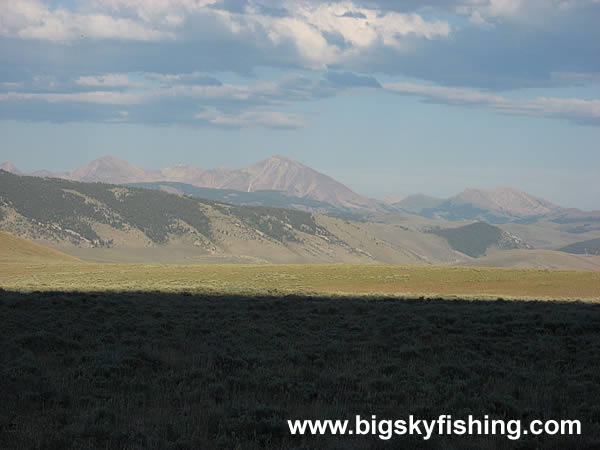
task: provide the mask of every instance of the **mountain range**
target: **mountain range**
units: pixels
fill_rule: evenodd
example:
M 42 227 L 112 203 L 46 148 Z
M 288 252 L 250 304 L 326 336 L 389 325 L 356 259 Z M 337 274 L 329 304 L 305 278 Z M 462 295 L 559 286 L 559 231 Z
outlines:
M 111 156 L 105 156 L 68 172 L 51 172 L 44 169 L 30 174 L 34 176 L 60 178 L 74 181 L 89 182 L 99 182 L 115 184 L 124 184 L 150 182 L 177 182 L 201 188 L 223 189 L 245 192 L 252 192 L 264 190 L 278 191 L 287 195 L 300 198 L 309 198 L 342 210 L 357 210 L 374 211 L 378 210 L 377 202 L 366 198 L 328 176 L 298 162 L 282 156 L 273 156 L 243 169 L 218 168 L 205 170 L 187 165 L 179 165 L 159 170 L 145 169 Z M 13 164 L 3 163 L 0 168 L 13 173 L 22 174 Z
M 351 218 L 365 217 L 369 220 L 377 220 L 377 215 L 393 212 L 404 212 L 429 218 L 450 221 L 475 220 L 494 224 L 517 223 L 532 223 L 544 218 L 566 221 L 587 218 L 593 228 L 600 225 L 600 211 L 588 213 L 578 210 L 565 208 L 513 188 L 506 187 L 489 189 L 468 188 L 453 197 L 442 199 L 419 194 L 409 196 L 401 199 L 390 197 L 383 201 L 378 201 L 362 196 L 338 181 L 303 164 L 283 156 L 273 156 L 241 169 L 219 168 L 206 170 L 187 165 L 178 165 L 159 170 L 143 168 L 111 156 L 106 156 L 85 164 L 68 172 L 52 172 L 45 170 L 33 172 L 33 176 L 65 179 L 73 181 L 131 185 L 236 204 L 284 207 Z M 8 162 L 0 165 L 0 169 L 19 175 L 24 174 L 14 165 Z
M 468 188 L 456 195 L 447 199 L 440 199 L 419 194 L 406 197 L 400 201 L 392 204 L 392 206 L 408 212 L 432 218 L 437 218 L 447 220 L 479 220 L 495 224 L 511 222 L 535 221 L 537 218 L 564 215 L 570 213 L 567 209 L 556 205 L 548 201 L 509 187 L 500 187 L 489 189 L 478 189 Z
M 175 182 L 160 182 L 176 192 L 117 184 L 81 182 L 58 178 L 19 175 L 0 169 L 0 230 L 53 248 L 84 260 L 101 262 L 204 263 L 214 262 L 325 263 L 364 263 L 492 265 L 592 269 L 600 269 L 600 257 L 595 250 L 600 234 L 600 222 L 587 215 L 567 217 L 545 217 L 533 222 L 511 222 L 495 225 L 474 221 L 449 221 L 410 214 L 400 210 L 383 213 L 364 214 L 359 220 L 279 207 L 235 204 L 227 199 L 207 200 L 206 191 L 247 202 L 270 201 L 306 209 L 322 207 L 321 203 L 308 197 L 294 197 L 277 190 L 242 191 L 202 188 Z

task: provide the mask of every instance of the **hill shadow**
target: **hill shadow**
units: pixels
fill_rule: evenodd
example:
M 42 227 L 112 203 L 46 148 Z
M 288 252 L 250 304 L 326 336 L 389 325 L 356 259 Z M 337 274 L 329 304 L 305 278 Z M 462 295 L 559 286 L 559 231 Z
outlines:
M 117 293 L 16 292 L 0 291 L 0 384 L 0 448 L 398 448 L 599 448 L 600 439 L 600 305 L 581 303 L 364 298 L 215 296 L 151 292 Z M 385 419 L 406 419 L 409 415 L 432 420 L 443 414 L 510 419 L 581 419 L 582 436 L 524 436 L 517 442 L 502 436 L 433 437 L 429 442 L 417 436 L 396 436 L 386 442 L 374 436 L 290 436 L 286 419 L 354 419 L 355 415 Z

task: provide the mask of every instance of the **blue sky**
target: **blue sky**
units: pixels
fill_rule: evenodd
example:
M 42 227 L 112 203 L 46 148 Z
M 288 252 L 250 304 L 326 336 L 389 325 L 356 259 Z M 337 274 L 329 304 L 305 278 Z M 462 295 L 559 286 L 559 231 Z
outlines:
M 26 172 L 38 169 L 67 170 L 108 153 L 144 167 L 158 168 L 184 163 L 206 168 L 221 166 L 242 167 L 273 154 L 286 155 L 331 175 L 365 195 L 379 197 L 420 192 L 447 197 L 467 187 L 513 186 L 565 206 L 600 210 L 600 0 L 356 0 L 352 1 L 198 0 L 21 0 L 0 3 L 0 161 L 9 160 Z

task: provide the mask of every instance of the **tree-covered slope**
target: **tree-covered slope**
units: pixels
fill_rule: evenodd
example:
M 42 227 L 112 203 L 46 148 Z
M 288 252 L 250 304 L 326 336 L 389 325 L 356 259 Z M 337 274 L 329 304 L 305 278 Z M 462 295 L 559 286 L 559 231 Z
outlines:
M 575 243 L 571 244 L 559 249 L 560 251 L 570 253 L 577 254 L 581 254 L 600 255 L 600 238 L 596 238 L 598 239 L 593 239 Z
M 316 222 L 314 215 L 309 212 L 271 207 L 234 205 L 154 190 L 97 183 L 83 183 L 61 179 L 21 176 L 0 170 L 0 229 L 27 238 L 62 245 L 67 244 L 79 247 L 144 247 L 173 244 L 216 254 L 250 254 L 259 258 L 296 261 L 293 256 L 297 250 L 291 248 L 292 244 L 299 246 L 312 238 L 311 247 L 318 247 L 318 242 L 325 240 L 337 250 L 348 253 L 351 249 Z M 318 259 L 318 249 L 306 251 Z
M 165 243 L 169 232 L 179 233 L 176 219 L 182 220 L 202 235 L 209 237 L 211 233 L 210 220 L 201 209 L 200 205 L 210 205 L 210 202 L 170 195 L 165 193 L 98 183 L 81 183 L 59 179 L 18 176 L 1 170 L 0 175 L 0 204 L 9 207 L 23 217 L 40 226 L 47 225 L 58 231 L 62 231 L 76 238 L 86 240 L 95 245 L 107 245 L 94 230 L 90 222 L 105 224 L 120 230 L 134 228 L 145 234 L 153 243 Z
M 455 228 L 441 229 L 433 229 L 429 231 L 446 239 L 452 248 L 465 254 L 474 257 L 478 257 L 484 255 L 489 247 L 494 246 L 504 249 L 527 248 L 525 244 L 515 236 L 503 231 L 498 227 L 481 222 L 475 223 Z
M 315 235 L 319 230 L 311 213 L 272 207 L 230 205 L 209 200 L 176 195 L 161 191 L 96 183 L 83 183 L 57 179 L 19 176 L 0 170 L 0 205 L 9 208 L 38 226 L 47 225 L 56 230 L 99 246 L 107 245 L 94 230 L 92 223 L 106 224 L 118 230 L 135 229 L 141 231 L 153 244 L 167 243 L 169 234 L 179 235 L 195 232 L 209 239 L 213 237 L 213 218 L 219 214 L 259 231 L 268 237 L 278 240 L 297 240 L 294 230 Z

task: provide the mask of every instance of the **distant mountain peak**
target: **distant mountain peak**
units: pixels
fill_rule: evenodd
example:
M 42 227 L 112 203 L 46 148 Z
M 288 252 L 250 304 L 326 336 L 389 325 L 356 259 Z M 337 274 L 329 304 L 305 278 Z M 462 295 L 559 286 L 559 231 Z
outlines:
M 286 167 L 290 167 L 305 168 L 310 169 L 309 167 L 299 162 L 287 157 L 279 155 L 273 155 L 252 165 L 248 169 L 255 167 L 277 167 L 281 166 Z
M 542 216 L 554 213 L 561 209 L 557 205 L 514 188 L 506 187 L 495 187 L 497 188 L 481 189 L 468 188 L 451 199 L 455 202 L 464 203 L 468 203 L 484 209 L 500 213 L 507 213 L 516 216 Z
M 84 165 L 90 166 L 107 165 L 130 166 L 134 165 L 126 161 L 110 155 L 106 155 L 91 161 Z
M 265 159 L 266 160 L 276 160 L 298 163 L 298 162 L 288 157 L 282 155 L 276 154 L 277 155 L 273 155 Z
M 23 175 L 23 171 L 22 173 L 15 165 L 8 161 L 1 164 L 0 165 L 0 169 L 4 170 L 11 173 L 18 175 Z
M 105 155 L 101 157 L 96 159 L 95 161 L 112 161 L 117 162 L 126 163 L 126 161 L 112 155 Z
M 128 162 L 112 156 L 103 156 L 69 172 L 65 177 L 74 180 L 87 182 L 124 183 L 134 181 L 146 181 L 152 178 L 152 171 L 147 170 L 136 166 Z
M 333 205 L 339 208 L 375 210 L 378 208 L 377 204 L 373 201 L 361 196 L 346 186 L 330 177 L 292 159 L 278 155 L 274 155 L 255 164 L 241 171 L 249 176 L 246 192 L 253 192 L 259 190 L 279 190 L 297 197 L 307 197 Z

